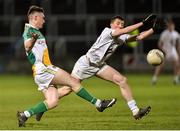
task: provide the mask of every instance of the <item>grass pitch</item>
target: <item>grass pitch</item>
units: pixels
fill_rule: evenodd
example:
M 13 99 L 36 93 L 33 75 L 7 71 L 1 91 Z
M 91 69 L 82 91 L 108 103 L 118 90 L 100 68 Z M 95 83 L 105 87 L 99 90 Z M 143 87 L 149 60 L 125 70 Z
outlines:
M 118 102 L 113 107 L 106 110 L 102 113 L 96 111 L 95 107 L 89 103 L 80 98 L 73 93 L 65 97 L 59 101 L 59 106 L 56 108 L 45 113 L 42 120 L 40 122 L 36 122 L 34 117 L 30 118 L 27 122 L 25 128 L 19 128 L 17 124 L 16 111 L 19 110 L 23 110 L 28 108 L 43 100 L 43 96 L 41 92 L 37 91 L 37 87 L 34 83 L 32 76 L 2 75 L 0 77 L 0 130 L 17 130 L 21 129 L 26 130 L 48 130 L 52 129 L 57 130 L 147 130 L 159 130 L 180 129 L 180 85 L 173 85 L 172 80 L 172 76 L 168 75 L 160 76 L 158 83 L 153 87 L 150 82 L 151 78 L 151 75 L 141 75 L 143 74 L 132 75 L 128 74 L 127 76 L 135 98 L 139 107 L 143 107 L 149 105 L 153 108 L 152 109 L 149 115 L 138 121 L 134 120 L 129 109 L 128 108 L 126 103 L 123 99 L 117 86 L 109 82 L 107 82 L 97 78 L 92 78 L 83 82 L 83 86 L 94 95 L 99 98 L 104 99 L 116 97 Z

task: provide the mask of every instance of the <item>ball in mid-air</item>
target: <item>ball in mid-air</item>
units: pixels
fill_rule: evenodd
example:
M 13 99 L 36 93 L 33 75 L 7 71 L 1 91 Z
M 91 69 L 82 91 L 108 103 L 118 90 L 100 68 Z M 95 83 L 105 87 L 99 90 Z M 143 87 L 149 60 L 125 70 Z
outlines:
M 157 66 L 163 63 L 164 59 L 164 54 L 161 50 L 157 49 L 153 49 L 149 51 L 147 55 L 147 62 L 152 65 L 155 66 Z

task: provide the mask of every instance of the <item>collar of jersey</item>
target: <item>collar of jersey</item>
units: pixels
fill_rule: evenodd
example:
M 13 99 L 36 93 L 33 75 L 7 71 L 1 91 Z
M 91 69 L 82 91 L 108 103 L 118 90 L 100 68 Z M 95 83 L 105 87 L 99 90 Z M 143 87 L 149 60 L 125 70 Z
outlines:
M 25 24 L 25 25 L 36 29 L 39 30 L 39 29 L 28 23 Z

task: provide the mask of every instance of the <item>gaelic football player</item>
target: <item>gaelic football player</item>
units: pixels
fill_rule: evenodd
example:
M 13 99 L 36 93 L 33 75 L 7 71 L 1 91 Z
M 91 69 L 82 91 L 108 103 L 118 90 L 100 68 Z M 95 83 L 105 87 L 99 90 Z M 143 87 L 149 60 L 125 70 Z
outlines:
M 76 95 L 82 98 L 96 106 L 97 110 L 101 112 L 105 109 L 112 106 L 116 101 L 116 99 L 106 100 L 102 100 L 98 99 L 87 92 L 86 89 L 81 86 L 80 82 L 79 82 L 69 74 L 65 71 L 53 65 L 52 64 L 49 57 L 47 45 L 46 40 L 44 36 L 40 31 L 39 29 L 43 28 L 43 24 L 45 23 L 45 17 L 43 8 L 36 6 L 31 6 L 29 9 L 27 16 L 28 16 L 28 21 L 25 25 L 23 36 L 24 40 L 24 45 L 27 57 L 29 61 L 32 65 L 33 74 L 35 82 L 38 86 L 38 90 L 42 91 L 43 95 L 44 93 L 45 100 L 40 102 L 36 105 L 22 112 L 17 111 L 17 116 L 19 124 L 19 128 L 25 126 L 25 123 L 30 116 L 36 115 L 36 119 L 39 121 L 43 113 L 51 109 L 55 108 L 58 104 L 58 102 L 59 98 L 64 96 L 68 94 L 72 91 L 73 91 L 77 94 Z M 62 88 L 57 89 L 56 85 L 66 85 Z
M 105 80 L 110 81 L 117 85 L 119 88 L 123 97 L 126 101 L 128 106 L 132 112 L 133 115 L 135 119 L 139 119 L 146 115 L 150 112 L 151 107 L 149 105 L 145 108 L 139 108 L 136 103 L 135 99 L 133 98 L 132 93 L 127 81 L 127 78 L 124 76 L 119 72 L 112 67 L 106 64 L 106 62 L 115 51 L 120 46 L 127 43 L 129 41 L 143 40 L 144 39 L 154 33 L 154 29 L 152 28 L 149 29 L 137 35 L 132 35 L 126 34 L 142 26 L 152 25 L 152 27 L 155 27 L 156 21 L 156 15 L 149 15 L 148 17 L 141 22 L 138 23 L 130 26 L 124 27 L 124 20 L 122 17 L 118 16 L 113 17 L 110 21 L 110 28 L 108 27 L 105 28 L 92 46 L 87 53 L 79 58 L 74 67 L 72 72 L 72 76 L 76 78 L 77 80 L 81 81 L 95 75 Z
M 171 18 L 167 22 L 167 29 L 166 29 L 161 33 L 160 38 L 158 44 L 159 48 L 164 51 L 166 60 L 172 63 L 174 72 L 173 75 L 174 73 L 173 83 L 175 84 L 179 84 L 180 67 L 179 63 L 180 64 L 179 58 L 180 54 L 180 38 L 179 34 L 175 29 L 175 25 Z M 164 63 L 156 67 L 152 80 L 152 84 L 154 85 L 155 83 L 156 85 L 157 79 L 164 66 Z

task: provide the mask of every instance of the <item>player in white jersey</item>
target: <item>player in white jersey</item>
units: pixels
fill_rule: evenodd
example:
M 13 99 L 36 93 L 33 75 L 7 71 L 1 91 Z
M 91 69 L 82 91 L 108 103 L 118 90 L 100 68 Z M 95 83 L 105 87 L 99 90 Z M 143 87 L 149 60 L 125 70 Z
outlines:
M 180 37 L 178 32 L 175 29 L 175 25 L 174 23 L 170 18 L 167 22 L 167 29 L 162 32 L 160 36 L 160 38 L 158 44 L 159 48 L 165 53 L 165 57 L 167 61 L 172 62 L 173 67 L 174 71 L 173 83 L 175 84 L 179 84 L 180 67 L 179 58 L 179 53 L 178 55 L 180 45 L 179 40 Z M 164 63 L 156 67 L 153 78 L 152 79 L 152 84 L 156 84 L 157 80 L 157 78 L 159 75 L 161 71 L 164 66 Z
M 19 127 L 21 127 L 25 126 L 25 123 L 30 116 L 36 115 L 36 119 L 38 122 L 41 118 L 43 113 L 51 109 L 55 108 L 58 104 L 58 100 L 62 97 L 69 94 L 71 90 L 75 92 L 77 96 L 78 96 L 93 104 L 97 109 L 97 110 L 101 112 L 107 108 L 112 106 L 116 101 L 116 99 L 114 98 L 110 100 L 102 100 L 98 99 L 90 94 L 81 86 L 80 82 L 79 82 L 68 73 L 65 71 L 53 65 L 52 64 L 49 58 L 48 49 L 46 43 L 45 37 L 42 34 L 39 29 L 41 29 L 42 28 L 45 21 L 44 18 L 44 11 L 41 7 L 35 6 L 31 6 L 28 12 L 28 19 L 29 23 L 25 25 L 24 33 L 23 34 L 25 51 L 29 61 L 32 65 L 34 79 L 36 84 L 38 85 L 38 89 L 44 94 L 45 100 L 30 108 L 22 112 L 17 111 L 17 115 Z M 60 88 L 56 88 L 57 85 L 64 85 L 64 87 Z
M 122 17 L 118 16 L 113 17 L 110 22 L 110 28 L 106 27 L 86 54 L 86 55 L 81 56 L 75 65 L 72 72 L 72 76 L 76 78 L 77 80 L 81 81 L 95 75 L 105 80 L 110 81 L 117 85 L 120 88 L 122 95 L 127 102 L 127 103 L 129 107 L 132 112 L 135 119 L 139 119 L 149 113 L 149 112 L 151 108 L 149 105 L 148 107 L 143 109 L 137 107 L 136 102 L 133 98 L 131 90 L 127 82 L 127 78 L 124 76 L 119 72 L 110 66 L 106 64 L 106 60 L 114 53 L 117 48 L 118 47 L 130 41 L 142 40 L 147 37 L 154 33 L 153 27 L 137 35 L 132 35 L 126 34 L 142 26 L 147 26 L 148 24 L 152 24 L 152 26 L 156 24 L 156 19 L 157 19 L 155 15 L 149 15 L 144 21 L 124 28 L 124 20 Z

